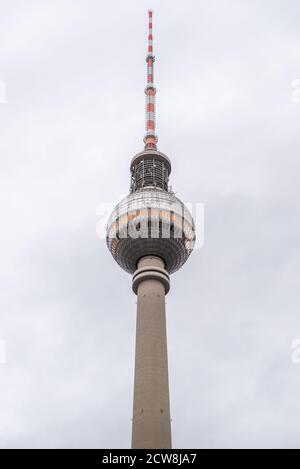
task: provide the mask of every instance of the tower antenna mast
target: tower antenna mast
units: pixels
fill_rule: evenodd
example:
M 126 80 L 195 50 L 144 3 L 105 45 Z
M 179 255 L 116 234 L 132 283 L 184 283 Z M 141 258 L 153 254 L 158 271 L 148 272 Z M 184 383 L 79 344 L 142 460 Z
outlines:
M 148 9 L 148 52 L 146 57 L 147 67 L 147 84 L 145 89 L 146 99 L 146 134 L 144 138 L 145 150 L 151 150 L 156 149 L 156 145 L 158 139 L 155 133 L 155 101 L 156 89 L 154 86 L 154 65 L 155 57 L 153 54 L 153 34 L 152 29 L 153 11 Z

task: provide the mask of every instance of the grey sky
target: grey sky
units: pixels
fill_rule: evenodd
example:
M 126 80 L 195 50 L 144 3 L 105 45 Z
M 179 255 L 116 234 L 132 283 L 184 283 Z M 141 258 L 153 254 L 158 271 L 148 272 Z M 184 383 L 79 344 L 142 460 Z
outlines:
M 131 278 L 114 263 L 103 241 L 96 238 L 96 207 L 102 202 L 115 202 L 129 190 L 129 159 L 142 148 L 144 129 L 144 100 L 147 8 L 154 8 L 155 73 L 159 148 L 172 159 L 171 183 L 177 195 L 187 202 L 204 202 L 206 207 L 205 246 L 193 254 L 185 267 L 172 276 L 167 308 L 173 447 L 300 447 L 300 366 L 291 362 L 291 342 L 300 337 L 299 173 L 300 103 L 292 99 L 292 82 L 300 77 L 299 25 L 300 9 L 299 0 L 138 1 L 54 0 L 1 1 L 0 34 L 0 78 L 6 85 L 6 103 L 0 104 L 1 202 L 0 339 L 7 341 L 7 364 L 0 364 L 0 447 L 130 447 L 135 327 L 135 297 L 131 290 Z

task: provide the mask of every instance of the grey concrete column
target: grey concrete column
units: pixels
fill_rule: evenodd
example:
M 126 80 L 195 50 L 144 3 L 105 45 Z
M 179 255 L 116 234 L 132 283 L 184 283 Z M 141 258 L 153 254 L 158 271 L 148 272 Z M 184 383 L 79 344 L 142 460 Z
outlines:
M 171 448 L 171 434 L 168 371 L 165 302 L 165 295 L 169 290 L 169 275 L 164 269 L 164 263 L 160 258 L 152 256 L 146 256 L 139 261 L 138 268 L 133 277 L 133 289 L 137 296 L 136 350 L 135 355 L 134 399 L 133 406 L 132 435 L 132 448 L 154 449 L 159 448 Z

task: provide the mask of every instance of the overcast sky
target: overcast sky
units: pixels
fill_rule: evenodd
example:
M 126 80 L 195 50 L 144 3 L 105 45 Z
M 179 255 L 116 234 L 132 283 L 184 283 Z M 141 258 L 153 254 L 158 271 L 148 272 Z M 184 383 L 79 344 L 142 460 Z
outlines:
M 167 319 L 173 446 L 179 448 L 224 447 L 300 447 L 300 365 L 291 360 L 293 340 L 300 339 L 300 220 L 299 197 L 300 93 L 291 86 L 300 76 L 300 0 L 107 1 L 91 0 L 0 1 L 0 129 L 1 187 L 0 339 L 6 346 L 6 363 L 0 364 L 0 447 L 75 447 L 123 448 L 130 447 L 133 386 L 136 296 L 131 291 L 131 277 L 119 268 L 96 232 L 98 204 L 114 203 L 129 190 L 129 160 L 143 148 L 144 122 L 144 89 L 146 76 L 147 8 L 154 8 L 155 81 L 157 88 L 157 127 L 160 149 L 172 159 L 171 183 L 176 194 L 186 202 L 205 203 L 205 244 L 171 280 L 171 290 L 167 298 Z

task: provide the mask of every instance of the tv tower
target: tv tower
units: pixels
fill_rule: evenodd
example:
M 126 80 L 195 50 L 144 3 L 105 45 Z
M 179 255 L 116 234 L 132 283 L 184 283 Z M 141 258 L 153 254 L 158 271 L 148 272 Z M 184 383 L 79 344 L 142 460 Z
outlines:
M 110 216 L 107 227 L 107 246 L 115 260 L 124 270 L 132 275 L 132 288 L 137 297 L 137 313 L 133 412 L 132 421 L 132 448 L 154 449 L 159 448 L 171 448 L 171 425 L 169 395 L 165 298 L 170 288 L 170 274 L 181 268 L 188 258 L 193 248 L 195 240 L 195 230 L 192 216 L 186 207 L 169 188 L 169 176 L 171 172 L 171 163 L 168 157 L 157 149 L 157 138 L 155 130 L 155 101 L 156 89 L 154 85 L 154 65 L 152 23 L 153 11 L 148 10 L 148 52 L 146 57 L 147 69 L 147 82 L 145 90 L 146 100 L 146 133 L 144 139 L 144 150 L 133 157 L 130 166 L 130 194 L 117 205 Z

